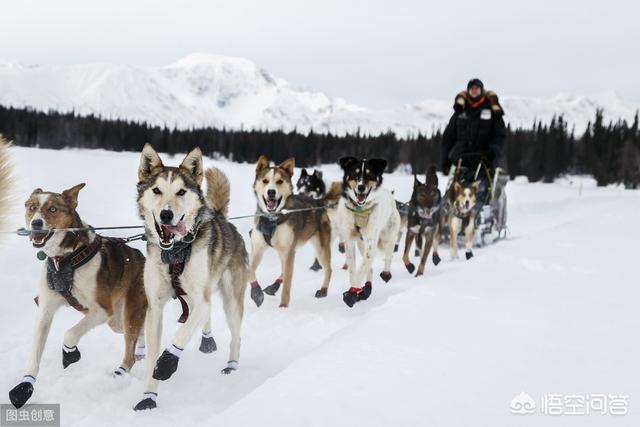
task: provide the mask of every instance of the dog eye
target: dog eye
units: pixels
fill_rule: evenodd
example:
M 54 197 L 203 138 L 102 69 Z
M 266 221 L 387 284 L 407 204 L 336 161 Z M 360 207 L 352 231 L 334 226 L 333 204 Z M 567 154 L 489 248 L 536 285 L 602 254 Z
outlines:
M 186 194 L 186 190 L 185 189 L 181 189 L 175 194 L 178 196 L 182 196 Z
M 158 187 L 155 187 L 152 189 L 153 193 L 157 195 L 162 194 L 162 193 L 159 189 Z
M 276 183 L 276 185 L 280 185 L 283 184 L 283 180 L 277 180 Z
M 31 205 L 27 208 L 31 211 L 35 211 L 37 210 L 37 206 L 35 205 Z
M 268 184 L 269 182 L 269 180 L 267 179 L 263 179 L 262 182 L 264 184 Z
M 57 210 L 58 209 L 54 206 L 52 206 L 47 210 L 51 213 L 55 213 Z

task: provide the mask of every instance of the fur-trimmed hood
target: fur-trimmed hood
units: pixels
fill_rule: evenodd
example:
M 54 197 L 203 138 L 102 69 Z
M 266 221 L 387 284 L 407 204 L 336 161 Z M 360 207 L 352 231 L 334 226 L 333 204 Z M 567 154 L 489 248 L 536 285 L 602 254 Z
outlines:
M 495 113 L 502 115 L 504 115 L 504 111 L 502 107 L 499 102 L 498 96 L 495 92 L 486 90 L 484 93 L 484 96 L 489 102 L 491 106 L 491 110 Z M 465 90 L 457 94 L 455 98 L 454 105 L 454 109 L 456 112 L 460 112 L 464 110 L 467 102 L 467 91 Z

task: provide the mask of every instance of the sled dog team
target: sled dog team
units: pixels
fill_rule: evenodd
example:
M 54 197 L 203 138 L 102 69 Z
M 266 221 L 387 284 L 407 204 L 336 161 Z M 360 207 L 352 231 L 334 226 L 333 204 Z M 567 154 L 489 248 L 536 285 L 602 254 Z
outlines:
M 380 277 L 387 283 L 391 278 L 391 262 L 403 227 L 407 232 L 402 260 L 410 274 L 416 270 L 408 257 L 414 240 L 420 261 L 415 276 L 423 275 L 430 251 L 434 265 L 439 264 L 438 245 L 446 222 L 449 230 L 452 257 L 457 257 L 457 234 L 464 229 L 467 260 L 472 256 L 477 185 L 464 185 L 456 181 L 450 186 L 446 200 L 442 200 L 435 168 L 428 170 L 424 183 L 414 176 L 413 193 L 409 203 L 397 203 L 392 192 L 382 186 L 387 160 L 349 157 L 340 159 L 343 181 L 325 185 L 321 172 L 308 173 L 303 169 L 294 193 L 294 158 L 273 166 L 264 155 L 257 160 L 253 189 L 257 202 L 256 224 L 250 234 L 251 250 L 248 255 L 242 236 L 227 218 L 231 186 L 224 173 L 216 168 L 204 169 L 201 150 L 195 147 L 177 167 L 165 166 L 156 151 L 147 143 L 142 151 L 138 172 L 137 203 L 140 217 L 144 221 L 147 257 L 121 239 L 104 237 L 93 231 L 78 213 L 78 195 L 86 184 L 82 183 L 58 193 L 35 189 L 25 203 L 25 219 L 32 245 L 39 250 L 39 258 L 44 259 L 37 296 L 38 314 L 31 351 L 22 381 L 9 392 L 10 402 L 19 409 L 32 397 L 44 347 L 55 311 L 65 304 L 85 315 L 63 335 L 62 362 L 64 369 L 80 360 L 79 340 L 95 326 L 107 323 L 113 331 L 125 335 L 124 357 L 113 375 L 125 375 L 137 360 L 147 357 L 144 379 L 144 393 L 134 410 L 155 409 L 159 382 L 169 379 L 177 370 L 182 351 L 198 329 L 201 333 L 200 352 L 209 353 L 217 350 L 210 323 L 211 299 L 216 292 L 221 296 L 231 338 L 228 363 L 221 373 L 228 374 L 238 369 L 245 291 L 249 283 L 251 299 L 260 307 L 265 294 L 274 295 L 280 290 L 280 308 L 290 304 L 296 249 L 311 242 L 318 257 L 312 269 L 323 269 L 323 280 L 314 297 L 326 298 L 331 278 L 332 241 L 338 237 L 340 251 L 346 255 L 344 268 L 348 270 L 349 287 L 341 296 L 349 307 L 372 296 L 373 260 L 380 254 L 385 262 Z M 177 298 L 182 305 L 181 324 L 168 348 L 161 349 L 163 307 L 170 298 Z M 272 247 L 281 259 L 281 273 L 274 283 L 262 289 L 256 278 L 256 271 L 266 250 Z M 7 185 L 0 175 L 0 188 Z

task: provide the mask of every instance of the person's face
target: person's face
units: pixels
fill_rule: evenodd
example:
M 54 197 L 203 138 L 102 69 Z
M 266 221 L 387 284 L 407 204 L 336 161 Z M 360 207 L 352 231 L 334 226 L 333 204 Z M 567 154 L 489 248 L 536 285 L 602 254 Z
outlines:
M 469 88 L 469 95 L 474 98 L 480 96 L 482 92 L 482 88 L 476 85 L 474 85 Z

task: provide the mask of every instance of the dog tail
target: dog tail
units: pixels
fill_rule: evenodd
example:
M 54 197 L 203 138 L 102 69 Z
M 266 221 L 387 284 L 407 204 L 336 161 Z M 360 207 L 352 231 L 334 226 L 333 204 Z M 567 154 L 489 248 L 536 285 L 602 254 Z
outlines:
M 230 201 L 230 184 L 226 175 L 218 168 L 213 167 L 207 169 L 205 173 L 207 184 L 207 199 L 212 209 L 226 217 L 228 216 L 228 209 Z
M 330 202 L 334 202 L 338 201 L 341 196 L 343 190 L 342 187 L 342 183 L 338 181 L 333 181 L 330 185 L 328 190 L 325 195 L 324 200 Z
M 12 165 L 10 161 L 9 150 L 11 143 L 9 142 L 0 135 L 0 229 L 5 229 L 8 219 L 6 213 L 10 211 L 11 197 L 13 188 Z

